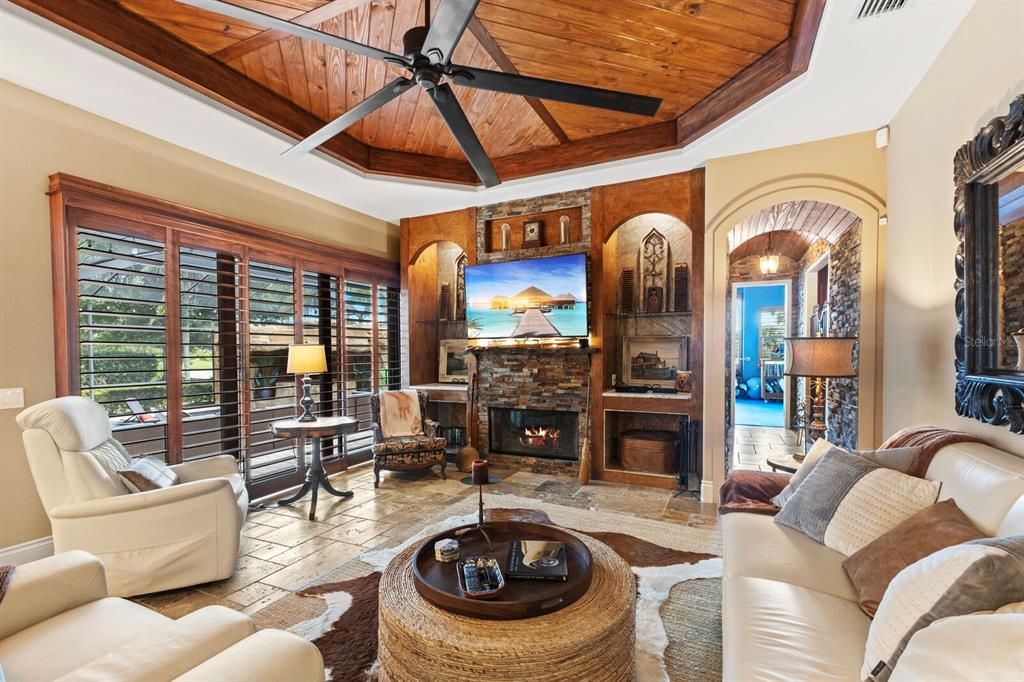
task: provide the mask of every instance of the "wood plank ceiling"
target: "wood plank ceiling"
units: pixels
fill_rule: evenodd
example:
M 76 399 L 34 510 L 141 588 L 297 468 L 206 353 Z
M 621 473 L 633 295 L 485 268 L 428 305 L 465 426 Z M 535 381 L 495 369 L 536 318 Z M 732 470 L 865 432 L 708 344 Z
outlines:
M 767 247 L 767 234 L 772 233 L 772 251 L 798 259 L 815 240 L 823 239 L 834 245 L 852 227 L 860 222 L 857 215 L 848 210 L 832 204 L 813 201 L 793 201 L 777 204 L 752 214 L 732 228 L 728 235 L 728 240 L 731 262 L 750 255 L 765 255 Z
M 650 118 L 454 86 L 456 93 L 483 145 L 504 180 L 682 146 L 805 70 L 825 0 L 483 0 L 452 61 L 467 65 L 644 94 L 664 99 L 658 114 Z M 309 115 L 311 127 L 340 115 L 404 71 L 394 66 L 167 0 L 13 0 L 22 5 L 297 137 L 306 136 L 306 121 L 268 120 L 269 115 L 236 95 L 241 86 L 225 74 L 212 86 L 194 72 L 206 60 L 218 75 L 224 66 Z M 322 149 L 364 170 L 476 184 L 461 152 L 421 88 L 416 87 L 349 129 L 341 140 Z M 403 32 L 424 22 L 424 2 L 420 0 L 232 0 L 236 4 L 401 54 Z M 160 55 L 149 54 L 132 16 L 174 36 L 177 53 L 162 39 Z

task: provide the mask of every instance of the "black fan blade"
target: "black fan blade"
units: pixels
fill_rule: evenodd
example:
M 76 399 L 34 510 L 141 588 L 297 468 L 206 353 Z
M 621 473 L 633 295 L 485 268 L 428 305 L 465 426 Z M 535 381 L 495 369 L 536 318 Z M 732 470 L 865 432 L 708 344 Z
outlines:
M 398 97 L 414 85 L 412 80 L 401 77 L 394 80 L 383 88 L 361 102 L 311 135 L 285 151 L 282 155 L 289 158 L 299 156 L 314 149 L 360 120 Z
M 285 20 L 250 9 L 219 0 L 178 0 L 179 2 L 268 28 L 278 30 L 302 38 L 319 42 L 336 47 L 345 51 L 408 66 L 408 60 L 396 54 Z
M 455 48 L 466 28 L 478 5 L 481 0 L 442 0 L 434 18 L 430 23 L 430 27 L 421 52 L 435 64 L 446 64 L 450 61 Z
M 450 79 L 460 85 L 476 88 L 617 111 L 648 116 L 656 114 L 662 100 L 658 98 L 572 84 L 476 68 L 453 65 L 448 75 Z
M 498 185 L 501 181 L 489 159 L 463 110 L 449 85 L 443 84 L 427 91 L 432 101 L 469 161 L 471 165 L 486 187 L 492 187 Z

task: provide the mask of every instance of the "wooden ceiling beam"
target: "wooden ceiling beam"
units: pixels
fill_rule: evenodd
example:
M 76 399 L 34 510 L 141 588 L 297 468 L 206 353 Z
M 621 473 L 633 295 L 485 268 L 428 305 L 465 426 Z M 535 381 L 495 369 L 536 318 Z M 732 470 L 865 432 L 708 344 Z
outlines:
M 288 37 L 287 33 L 274 29 L 267 29 L 212 54 L 213 57 L 226 63 L 241 57 L 253 51 L 269 45 Z M 361 5 L 365 4 L 366 0 L 331 0 L 325 4 L 299 15 L 289 21 L 307 27 L 314 28 L 329 20 Z
M 628 158 L 670 149 L 677 147 L 675 120 L 670 120 L 642 127 L 564 143 L 549 149 L 527 151 L 493 159 L 494 166 L 502 180 L 508 180 Z
M 303 139 L 323 126 L 324 122 L 316 116 L 162 29 L 109 0 L 12 0 L 18 5 L 168 77 L 293 138 Z M 458 184 L 476 185 L 480 182 L 466 161 L 431 157 L 398 151 L 383 153 L 343 133 L 332 138 L 318 149 L 364 172 L 443 181 Z
M 826 0 L 798 0 L 795 11 L 793 29 L 788 38 L 683 114 L 677 119 L 679 146 L 685 146 L 726 121 L 805 72 L 808 67 L 811 54 L 822 16 Z
M 512 74 L 519 75 L 519 70 L 492 36 L 480 20 L 474 15 L 471 19 L 469 25 L 470 31 L 501 71 Z M 541 100 L 534 97 L 525 97 L 527 102 L 553 134 L 560 143 L 570 142 L 570 138 Z

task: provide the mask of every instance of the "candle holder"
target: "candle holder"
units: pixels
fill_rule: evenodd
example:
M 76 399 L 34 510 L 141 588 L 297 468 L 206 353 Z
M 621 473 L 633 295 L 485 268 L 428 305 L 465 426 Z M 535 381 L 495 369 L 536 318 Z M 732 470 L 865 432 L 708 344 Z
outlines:
M 488 472 L 488 460 L 477 459 L 472 462 L 472 474 L 460 480 L 464 484 L 478 486 L 478 521 L 475 527 L 465 529 L 456 534 L 459 538 L 474 532 L 479 532 L 487 542 L 489 551 L 493 551 L 493 544 L 485 528 L 484 517 L 484 508 L 482 496 L 483 485 L 490 485 L 500 482 L 500 478 L 490 476 Z

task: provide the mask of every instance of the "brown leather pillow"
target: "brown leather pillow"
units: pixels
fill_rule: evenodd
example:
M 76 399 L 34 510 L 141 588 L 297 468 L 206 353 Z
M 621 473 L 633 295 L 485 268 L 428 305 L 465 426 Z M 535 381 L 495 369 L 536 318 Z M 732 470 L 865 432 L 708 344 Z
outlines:
M 843 565 L 858 594 L 860 607 L 868 615 L 873 617 L 888 585 L 896 575 L 906 567 L 939 550 L 973 540 L 986 537 L 966 516 L 951 498 L 930 506 L 911 516 L 883 535 L 863 547 L 845 560 Z
M 157 457 L 150 456 L 134 460 L 129 468 L 117 471 L 131 493 L 144 492 L 169 487 L 178 483 L 178 475 Z

